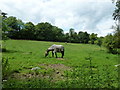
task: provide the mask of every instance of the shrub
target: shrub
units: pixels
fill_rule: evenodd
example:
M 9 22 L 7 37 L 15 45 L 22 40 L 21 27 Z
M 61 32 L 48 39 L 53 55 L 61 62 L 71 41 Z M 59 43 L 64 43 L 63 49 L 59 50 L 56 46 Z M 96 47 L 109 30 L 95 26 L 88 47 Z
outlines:
M 115 38 L 113 35 L 110 34 L 105 37 L 103 45 L 107 48 L 108 52 L 115 54 L 117 53 L 117 48 L 115 47 L 116 43 Z

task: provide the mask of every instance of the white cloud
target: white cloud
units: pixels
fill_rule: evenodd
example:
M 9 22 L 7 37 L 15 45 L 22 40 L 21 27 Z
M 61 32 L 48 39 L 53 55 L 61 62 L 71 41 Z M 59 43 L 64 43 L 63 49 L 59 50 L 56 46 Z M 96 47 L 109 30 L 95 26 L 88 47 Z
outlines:
M 26 22 L 27 21 L 31 21 L 35 23 L 36 24 L 40 22 L 48 22 L 61 28 L 67 32 L 70 28 L 74 28 L 77 32 L 80 30 L 89 32 L 90 33 L 95 32 L 99 34 L 100 35 L 105 35 L 108 33 L 112 32 L 112 30 L 110 30 L 111 25 L 113 24 L 112 15 L 114 9 L 114 5 L 111 0 L 16 0 L 1 0 L 0 6 L 1 10 L 8 13 L 8 15 L 11 15 L 19 18 Z M 103 31 L 104 29 L 104 33 Z

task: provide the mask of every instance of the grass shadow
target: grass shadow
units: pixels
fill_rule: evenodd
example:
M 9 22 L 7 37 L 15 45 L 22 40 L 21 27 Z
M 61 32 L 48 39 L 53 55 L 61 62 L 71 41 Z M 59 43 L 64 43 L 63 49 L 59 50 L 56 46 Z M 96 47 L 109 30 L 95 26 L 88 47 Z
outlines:
M 12 50 L 8 50 L 4 48 L 1 49 L 0 47 L 0 52 L 5 53 L 13 53 L 20 52 L 22 51 Z

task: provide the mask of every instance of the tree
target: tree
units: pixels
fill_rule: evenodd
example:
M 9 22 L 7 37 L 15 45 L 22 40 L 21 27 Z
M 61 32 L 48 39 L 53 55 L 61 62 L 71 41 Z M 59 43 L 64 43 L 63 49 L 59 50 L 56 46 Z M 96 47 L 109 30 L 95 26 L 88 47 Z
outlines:
M 69 38 L 70 39 L 69 33 L 66 33 L 65 36 L 65 40 L 66 42 L 70 42 Z
M 53 41 L 64 41 L 64 37 L 65 39 L 64 34 L 62 29 L 55 26 L 53 26 L 52 31 L 52 35 L 50 35 L 54 37 L 52 37 L 53 39 Z
M 2 27 L 2 40 L 4 40 L 4 41 L 8 39 L 7 35 L 8 27 L 6 23 L 5 22 L 6 17 L 7 18 L 6 14 L 7 16 L 7 13 L 1 12 L 2 25 L 1 29 Z
M 72 34 L 73 41 L 72 42 L 78 43 L 79 41 L 78 35 L 75 31 L 73 35 Z
M 120 1 L 118 0 L 117 0 L 116 5 L 116 7 L 113 14 L 113 18 L 116 22 L 116 27 L 115 25 L 113 29 L 115 29 L 115 32 L 112 36 L 111 34 L 106 36 L 104 39 L 104 42 L 103 43 L 106 48 L 107 48 L 110 53 L 116 53 L 114 54 L 119 53 L 120 53 L 119 51 L 118 53 L 118 49 L 120 49 Z M 115 0 L 113 0 L 113 1 L 114 1 Z
M 69 41 L 69 42 L 78 43 L 79 41 L 78 33 L 76 32 L 75 31 L 73 28 L 70 28 L 69 33 L 69 37 L 67 34 L 67 37 Z
M 116 48 L 120 48 L 120 1 L 118 0 L 116 3 L 116 8 L 113 14 L 114 20 L 115 20 L 119 23 L 116 24 L 115 33 L 114 35 L 116 39 L 115 38 L 116 42 L 116 46 L 115 44 Z
M 75 32 L 73 28 L 70 28 L 69 33 L 70 38 L 69 36 L 69 42 L 73 42 L 74 40 L 74 38 L 73 37 Z
M 115 39 L 115 37 L 113 35 L 109 34 L 106 36 L 105 36 L 103 44 L 108 50 L 108 52 L 116 54 L 114 53 L 116 53 L 115 42 L 116 44 Z
M 11 16 L 7 18 L 6 17 L 5 21 L 8 26 L 12 28 L 14 28 L 12 29 L 17 31 L 19 28 L 17 24 L 17 20 L 16 17 Z
M 97 40 L 97 34 L 92 33 L 89 37 L 90 37 L 90 43 L 93 44 L 94 44 L 94 41 Z
M 115 43 L 115 47 L 120 49 L 120 29 L 117 25 L 116 31 L 114 35 L 116 44 Z
M 52 25 L 50 23 L 44 22 L 46 23 L 38 23 L 35 27 L 35 35 L 37 40 L 45 40 L 49 41 L 53 39 L 52 34 Z
M 35 27 L 33 23 L 32 22 L 28 22 L 23 25 L 25 26 L 21 28 L 23 29 L 21 29 L 19 35 L 20 33 L 20 38 L 31 40 L 35 39 L 34 32 L 35 34 Z M 21 25 L 21 24 L 20 23 L 20 25 Z
M 89 34 L 87 32 L 84 32 L 84 43 L 88 43 L 89 39 L 90 41 Z
M 78 38 L 80 43 L 88 43 L 88 42 L 90 38 L 89 39 L 89 34 L 87 32 L 83 32 L 81 30 L 78 34 Z
M 120 50 L 120 0 L 117 0 L 116 5 L 116 7 L 113 14 L 113 18 L 116 22 L 116 25 L 114 29 L 115 29 L 114 37 L 115 39 L 115 48 L 118 48 L 116 49 Z M 119 53 L 120 53 L 120 52 L 117 52 Z
M 116 3 L 116 7 L 113 14 L 113 19 L 116 20 L 120 21 L 120 1 L 118 0 Z
M 5 19 L 7 19 L 7 15 L 6 17 L 7 13 L 2 12 L 1 11 L 0 16 L 2 23 L 1 24 L 3 25 L 0 25 L 1 27 L 0 28 L 2 29 L 1 32 L 2 30 L 1 34 L 2 36 L 0 36 L 1 37 L 2 37 L 2 39 L 4 42 L 2 46 L 2 50 L 3 52 L 6 51 L 6 46 L 5 41 L 9 38 L 7 37 L 8 27 L 6 23 L 5 24 Z
M 103 42 L 104 37 L 98 37 L 96 41 L 94 43 L 101 47 L 101 46 Z
M 84 35 L 84 32 L 80 31 L 78 34 L 79 42 L 82 43 L 84 42 L 84 37 L 83 39 Z
M 5 22 L 9 29 L 8 28 L 7 34 L 8 32 L 8 37 L 11 38 L 16 39 L 18 36 L 19 28 L 20 30 L 18 23 L 17 25 L 17 21 L 16 17 L 11 16 L 7 18 L 6 17 Z
M 3 12 L 1 12 L 1 14 L 4 20 L 4 18 L 7 18 L 6 14 L 7 16 L 7 13 Z

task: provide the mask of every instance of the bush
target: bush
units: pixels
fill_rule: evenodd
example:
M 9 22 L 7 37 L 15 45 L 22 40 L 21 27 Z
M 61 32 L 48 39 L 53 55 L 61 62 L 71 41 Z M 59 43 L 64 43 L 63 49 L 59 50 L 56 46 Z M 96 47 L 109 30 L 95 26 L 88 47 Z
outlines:
M 103 45 L 104 46 L 106 47 L 109 53 L 117 54 L 115 53 L 117 53 L 117 49 L 116 44 L 117 43 L 114 36 L 110 34 L 106 36 L 104 40 Z

